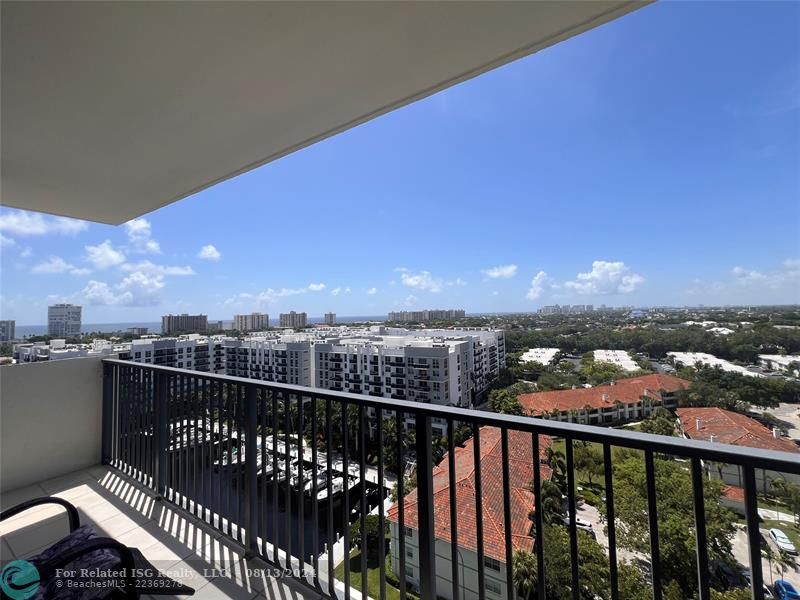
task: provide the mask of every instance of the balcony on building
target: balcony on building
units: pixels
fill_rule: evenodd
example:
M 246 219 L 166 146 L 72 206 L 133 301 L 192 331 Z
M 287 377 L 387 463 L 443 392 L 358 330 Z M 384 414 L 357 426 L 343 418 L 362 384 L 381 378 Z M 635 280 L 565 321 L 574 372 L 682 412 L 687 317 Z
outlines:
M 651 435 L 439 406 L 420 390 L 416 402 L 385 396 L 378 356 L 370 356 L 362 394 L 355 394 L 161 366 L 167 356 L 157 353 L 151 365 L 95 357 L 0 366 L 0 500 L 3 509 L 36 496 L 53 495 L 70 500 L 99 532 L 135 547 L 160 566 L 182 568 L 200 598 L 332 598 L 385 597 L 390 575 L 382 562 L 377 591 L 353 583 L 349 553 L 351 517 L 364 528 L 368 511 L 392 527 L 401 598 L 412 591 L 424 600 L 481 598 L 498 593 L 515 600 L 511 556 L 521 545 L 542 560 L 540 486 L 547 473 L 538 455 L 552 437 L 628 448 L 683 457 L 701 483 L 704 460 L 739 465 L 743 478 L 754 596 L 761 597 L 754 476 L 756 469 L 798 473 L 797 461 L 776 452 L 744 452 L 706 442 L 665 440 Z M 61 3 L 7 2 L 2 3 L 2 153 L 3 205 L 117 226 L 212 186 L 507 63 L 549 47 L 643 7 L 647 2 L 600 0 L 594 2 L 294 3 Z M 441 494 L 457 493 L 455 465 L 482 465 L 481 431 L 499 460 L 489 488 L 481 489 L 480 468 L 470 470 L 472 522 L 481 522 L 482 492 L 492 497 L 493 522 L 484 545 L 478 532 L 473 577 L 465 578 L 455 505 Z M 0 524 L 2 558 L 26 558 L 65 534 L 64 515 L 42 509 Z M 529 495 L 508 463 L 512 454 L 530 468 Z M 697 549 L 702 600 L 708 598 L 708 556 Z M 434 456 L 433 425 L 450 436 L 443 458 Z M 286 381 L 286 352 L 278 352 L 276 363 L 262 370 Z M 401 366 L 427 377 L 427 363 L 387 359 L 384 364 Z M 453 443 L 455 427 L 466 426 L 473 440 L 462 448 Z M 577 544 L 574 485 L 570 490 L 571 541 Z M 405 431 L 414 429 L 413 447 L 391 447 Z M 407 467 L 416 466 L 416 489 L 404 493 Z M 396 415 L 397 436 L 389 436 L 381 418 Z M 382 453 L 392 451 L 398 464 L 383 469 Z M 332 511 L 337 476 L 342 507 Z M 576 587 L 578 572 L 574 559 L 567 568 Z M 520 494 L 532 508 L 519 517 Z M 341 370 L 342 357 L 330 357 L 331 370 Z M 239 360 L 227 360 L 225 368 L 238 373 Z M 413 540 L 414 559 L 406 554 L 405 539 Z M 658 557 L 653 560 L 654 586 L 658 587 Z M 493 582 L 475 589 L 491 569 Z M 574 465 L 568 452 L 570 481 L 574 484 Z M 252 250 L 255 261 L 262 250 L 257 239 Z M 281 485 L 273 474 L 282 472 L 289 483 Z M 704 531 L 701 503 L 696 528 Z M 325 466 L 324 484 L 314 465 Z M 522 437 L 527 445 L 508 444 Z

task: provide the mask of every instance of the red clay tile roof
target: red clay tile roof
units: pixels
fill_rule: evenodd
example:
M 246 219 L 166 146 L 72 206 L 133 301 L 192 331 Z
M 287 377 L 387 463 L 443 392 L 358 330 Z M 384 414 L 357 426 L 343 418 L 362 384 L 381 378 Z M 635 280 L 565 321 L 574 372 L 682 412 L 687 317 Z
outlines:
M 505 547 L 501 434 L 499 428 L 483 426 L 480 430 L 481 460 L 481 479 L 484 555 L 505 563 Z M 509 430 L 509 473 L 510 481 L 512 546 L 514 550 L 533 548 L 532 521 L 529 514 L 534 510 L 534 496 L 530 489 L 533 478 L 532 441 L 530 433 Z M 477 551 L 476 511 L 473 449 L 474 437 L 463 446 L 455 449 L 455 468 L 458 545 Z M 450 514 L 449 459 L 447 455 L 433 470 L 433 494 L 435 538 L 451 543 Z M 418 521 L 416 489 L 404 498 L 404 525 L 416 529 Z M 540 457 L 544 460 L 546 450 L 553 443 L 549 436 L 540 436 Z M 387 518 L 394 522 L 398 521 L 398 503 L 388 510 Z M 541 464 L 542 481 L 550 479 L 552 472 L 549 466 Z
M 729 500 L 742 503 L 744 502 L 745 497 L 743 488 L 735 486 L 727 486 L 723 488 L 723 495 Z
M 792 441 L 783 437 L 775 438 L 771 430 L 755 420 L 741 414 L 715 407 L 688 407 L 678 409 L 677 413 L 683 430 L 686 436 L 696 440 L 710 441 L 712 433 L 716 442 L 756 448 L 800 453 L 800 448 Z M 702 427 L 698 429 L 697 419 L 702 421 Z
M 557 409 L 564 413 L 573 410 L 582 410 L 587 406 L 594 408 L 612 407 L 616 400 L 625 404 L 633 404 L 639 401 L 642 395 L 646 395 L 657 400 L 661 400 L 660 391 L 673 392 L 690 387 L 689 381 L 671 375 L 659 374 L 652 374 L 643 376 L 617 380 L 614 384 L 586 388 L 530 393 L 518 396 L 518 401 L 528 413 L 534 416 L 541 415 L 544 410 L 550 412 Z

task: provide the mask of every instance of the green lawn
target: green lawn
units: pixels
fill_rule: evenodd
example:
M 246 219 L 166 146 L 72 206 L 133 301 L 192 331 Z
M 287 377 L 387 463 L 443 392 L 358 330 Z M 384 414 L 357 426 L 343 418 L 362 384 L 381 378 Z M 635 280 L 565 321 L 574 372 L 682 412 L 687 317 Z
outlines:
M 380 576 L 379 559 L 373 557 L 367 561 L 367 578 L 368 592 L 370 597 L 380 599 Z M 351 587 L 360 591 L 362 582 L 361 565 L 361 555 L 360 550 L 356 549 L 351 552 L 349 560 L 350 568 L 350 583 Z M 399 590 L 386 582 L 386 600 L 400 600 L 400 595 Z M 337 580 L 344 582 L 345 574 L 345 564 L 343 560 L 335 569 L 334 573 Z M 387 578 L 391 570 L 388 550 L 385 559 Z M 388 548 L 389 544 L 387 539 L 386 547 Z

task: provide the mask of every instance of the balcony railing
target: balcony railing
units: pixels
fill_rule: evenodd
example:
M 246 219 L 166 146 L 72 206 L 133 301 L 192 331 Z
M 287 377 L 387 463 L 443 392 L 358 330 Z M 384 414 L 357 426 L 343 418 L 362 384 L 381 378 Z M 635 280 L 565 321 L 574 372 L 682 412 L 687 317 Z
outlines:
M 609 598 L 619 599 L 618 554 L 611 448 L 622 447 L 643 453 L 646 509 L 641 516 L 649 524 L 650 576 L 654 599 L 662 599 L 663 587 L 655 465 L 666 456 L 684 459 L 691 479 L 696 550 L 696 581 L 699 600 L 709 600 L 711 576 L 703 489 L 705 474 L 704 461 L 738 466 L 744 478 L 746 533 L 753 599 L 763 598 L 756 472 L 771 471 L 800 475 L 800 464 L 794 455 L 641 433 L 491 413 L 239 378 L 109 359 L 104 361 L 103 416 L 103 461 L 155 491 L 158 497 L 177 505 L 215 527 L 256 556 L 284 568 L 328 597 L 351 596 L 351 525 L 358 522 L 361 532 L 367 531 L 367 514 L 377 514 L 380 532 L 388 525 L 389 490 L 396 484 L 396 498 L 406 498 L 409 457 L 416 462 L 416 488 L 413 506 L 401 501 L 392 509 L 393 547 L 400 598 L 406 598 L 411 586 L 424 600 L 484 598 L 487 587 L 485 545 L 488 538 L 484 501 L 497 500 L 502 543 L 501 579 L 505 598 L 516 600 L 512 519 L 512 479 L 519 475 L 518 438 L 530 439 L 530 487 L 534 504 L 528 532 L 536 562 L 536 598 L 544 600 L 549 573 L 545 569 L 544 518 L 542 499 L 544 449 L 553 437 L 565 440 L 566 522 L 569 540 L 569 580 L 573 598 L 583 597 L 579 563 L 575 447 L 584 441 L 601 445 L 606 511 Z M 471 473 L 474 478 L 474 532 L 459 532 L 465 506 L 457 506 L 456 453 L 463 464 L 463 449 L 456 446 L 456 432 L 465 428 L 472 437 Z M 379 589 L 368 590 L 369 577 L 361 577 L 361 596 L 387 597 L 386 545 L 383 535 L 378 537 Z M 468 590 L 459 540 L 475 535 L 477 591 Z M 497 435 L 500 458 L 496 473 L 482 473 L 481 436 Z M 413 580 L 407 581 L 406 525 L 414 528 Z M 436 457 L 431 423 L 447 425 L 443 456 Z M 438 511 L 433 497 L 445 479 L 450 493 L 445 512 Z M 367 535 L 360 536 L 360 573 L 367 573 Z M 416 433 L 413 447 L 403 444 L 410 422 Z M 485 492 L 482 482 L 491 475 L 502 483 Z M 436 458 L 447 459 L 448 470 L 434 470 Z M 449 547 L 445 557 L 435 551 L 445 537 Z M 336 578 L 335 566 L 344 555 L 342 578 Z M 375 426 L 392 416 L 396 427 Z M 446 573 L 436 571 L 444 559 L 450 560 Z

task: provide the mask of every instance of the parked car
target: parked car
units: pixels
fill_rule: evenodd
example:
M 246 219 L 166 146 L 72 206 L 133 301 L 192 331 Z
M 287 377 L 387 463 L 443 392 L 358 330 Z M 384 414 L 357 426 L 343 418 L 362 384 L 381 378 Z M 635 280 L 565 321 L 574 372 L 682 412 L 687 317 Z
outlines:
M 785 533 L 781 530 L 776 528 L 771 528 L 768 533 L 770 537 L 781 551 L 787 554 L 793 555 L 797 555 L 797 549 Z
M 779 579 L 774 585 L 775 596 L 780 600 L 800 600 L 800 593 L 792 584 L 785 580 Z
M 766 584 L 762 584 L 763 592 L 763 596 L 765 600 L 774 600 L 775 597 L 772 592 Z M 751 570 L 748 568 L 743 570 L 743 574 L 746 580 L 747 580 L 748 586 L 751 584 Z

